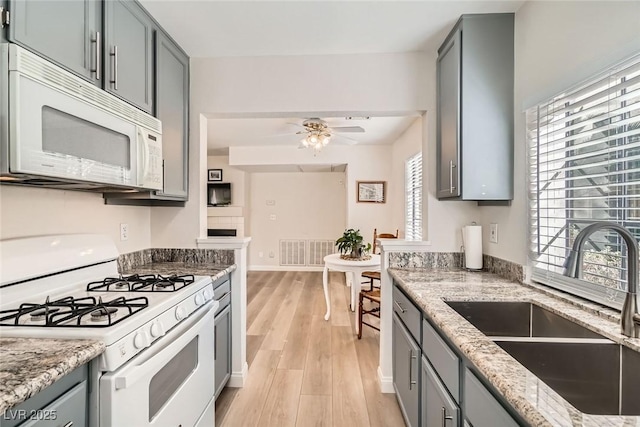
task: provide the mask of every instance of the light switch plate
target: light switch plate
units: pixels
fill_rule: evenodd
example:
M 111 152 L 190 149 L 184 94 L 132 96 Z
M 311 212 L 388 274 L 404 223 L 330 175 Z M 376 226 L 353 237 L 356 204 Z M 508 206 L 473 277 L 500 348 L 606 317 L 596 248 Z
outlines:
M 498 243 L 498 224 L 496 223 L 491 223 L 490 226 L 490 230 L 489 241 L 492 243 Z

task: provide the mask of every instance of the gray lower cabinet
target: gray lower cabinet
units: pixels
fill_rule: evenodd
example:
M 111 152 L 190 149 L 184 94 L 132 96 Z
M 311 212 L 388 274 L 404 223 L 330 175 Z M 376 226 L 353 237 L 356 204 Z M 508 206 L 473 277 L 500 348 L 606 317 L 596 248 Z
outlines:
M 76 369 L 40 392 L 19 405 L 9 409 L 0 417 L 0 427 L 59 427 L 64 426 L 83 427 L 88 426 L 88 366 L 85 365 Z
M 232 351 L 231 288 L 231 282 L 227 275 L 215 281 L 213 285 L 214 289 L 214 298 L 219 304 L 215 316 L 215 338 L 214 357 L 215 375 L 214 379 L 215 387 L 215 398 L 217 398 L 227 383 L 231 375 L 232 363 Z
M 475 375 L 467 368 L 465 368 L 464 380 L 465 382 L 465 415 L 468 421 L 475 427 L 516 427 L 519 425 L 485 387 Z
M 104 2 L 105 25 L 104 44 L 107 61 L 104 68 L 106 90 L 153 115 L 153 83 L 154 79 L 153 66 L 153 33 L 155 25 L 152 19 L 138 3 L 130 0 L 110 0 Z
M 393 314 L 393 330 L 392 334 L 393 348 L 392 358 L 393 372 L 393 384 L 400 407 L 406 423 L 410 427 L 415 427 L 419 426 L 420 407 L 419 392 L 419 384 L 420 370 L 419 366 L 420 354 L 420 349 L 407 329 L 405 328 L 397 314 Z
M 451 397 L 431 366 L 424 356 L 422 359 L 422 380 L 421 413 L 423 427 L 458 427 L 460 422 L 460 410 L 457 404 Z
M 514 137 L 513 110 L 514 84 L 514 13 L 499 14 L 484 14 L 462 15 L 438 51 L 437 68 L 437 117 L 436 121 L 437 161 L 437 195 L 438 199 L 476 200 L 482 202 L 513 200 L 513 141 Z
M 156 195 L 166 199 L 187 200 L 188 196 L 188 121 L 189 99 L 189 58 L 178 46 L 161 31 L 156 31 L 156 63 L 155 72 L 156 94 L 156 115 L 162 122 L 163 140 L 164 176 L 164 189 L 160 192 Z
M 32 51 L 37 54 L 47 58 L 81 77 L 98 85 L 102 84 L 102 76 L 96 73 L 96 67 L 100 65 L 102 21 L 102 1 L 88 0 L 49 1 L 39 0 L 35 1 L 15 0 L 10 0 L 8 5 L 10 13 L 10 24 L 8 28 L 8 40 Z
M 216 315 L 215 322 L 215 397 L 217 398 L 229 379 L 231 374 L 231 312 L 228 305 L 220 314 Z

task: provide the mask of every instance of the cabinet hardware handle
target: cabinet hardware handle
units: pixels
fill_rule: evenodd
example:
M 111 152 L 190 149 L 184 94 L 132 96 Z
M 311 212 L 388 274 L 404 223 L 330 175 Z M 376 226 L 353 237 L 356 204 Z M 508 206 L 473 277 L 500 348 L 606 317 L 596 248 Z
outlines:
M 453 181 L 454 177 L 453 170 L 456 166 L 453 162 L 453 160 L 450 160 L 449 164 L 449 168 L 450 188 L 450 193 L 453 194 L 456 187 L 453 185 Z
M 416 358 L 417 357 L 413 355 L 413 351 L 409 348 L 409 390 L 412 390 L 412 386 L 417 384 L 417 381 L 413 381 L 413 372 L 412 365 L 413 367 L 413 362 Z
M 115 90 L 118 90 L 117 74 L 118 72 L 118 57 L 117 46 L 113 46 L 110 55 L 112 57 L 113 69 L 113 79 L 109 82 L 113 84 Z
M 401 313 L 405 313 L 406 311 L 398 302 L 394 300 L 394 303 L 398 308 L 401 312 Z
M 216 301 L 221 301 L 223 299 L 231 293 L 231 291 L 228 291 L 224 293 L 221 297 L 216 299 Z
M 71 421 L 67 423 L 63 426 L 66 427 L 72 427 L 73 425 L 73 421 Z
M 442 427 L 446 427 L 446 421 L 449 420 L 453 420 L 453 416 L 449 415 L 446 414 L 446 409 L 447 408 L 443 407 L 441 409 L 441 415 Z
M 214 328 L 214 361 L 218 360 L 217 359 L 217 325 L 215 325 Z
M 99 31 L 96 31 L 95 36 L 92 40 L 92 43 L 95 43 L 96 47 L 95 48 L 95 68 L 90 71 L 95 72 L 96 80 L 100 81 L 101 77 L 101 35 Z

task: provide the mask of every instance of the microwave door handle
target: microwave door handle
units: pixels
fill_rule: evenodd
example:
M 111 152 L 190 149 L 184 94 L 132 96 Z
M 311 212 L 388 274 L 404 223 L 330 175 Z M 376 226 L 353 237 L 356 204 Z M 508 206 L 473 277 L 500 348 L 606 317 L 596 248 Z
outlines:
M 148 173 L 149 165 L 149 149 L 147 140 L 144 137 L 143 129 L 139 128 L 137 129 L 138 145 L 138 152 L 142 158 L 142 162 L 138 162 L 138 185 L 142 186 Z
M 152 355 L 142 363 L 127 370 L 128 372 L 122 375 L 115 377 L 115 390 L 125 389 L 132 386 L 137 382 L 163 367 L 172 359 L 192 340 L 203 331 L 203 326 L 213 318 L 214 314 L 214 310 L 212 310 L 213 302 L 211 301 L 206 305 L 197 311 L 205 313 L 199 316 L 193 315 L 197 318 L 192 321 L 189 319 L 185 322 L 183 327 L 178 326 L 170 333 L 164 336 L 162 340 L 170 343 L 155 354 Z M 205 331 L 204 333 L 213 333 L 213 331 L 209 332 Z

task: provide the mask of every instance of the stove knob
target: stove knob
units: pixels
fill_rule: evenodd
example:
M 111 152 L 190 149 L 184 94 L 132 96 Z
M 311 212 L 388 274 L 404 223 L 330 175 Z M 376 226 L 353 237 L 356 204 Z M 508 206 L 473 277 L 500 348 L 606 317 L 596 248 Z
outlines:
M 207 287 L 204 291 L 204 295 L 205 301 L 209 301 L 209 300 L 213 299 L 214 293 L 212 289 L 208 288 Z
M 140 349 L 148 346 L 149 344 L 149 338 L 146 332 L 144 331 L 140 331 L 135 335 L 134 340 L 134 346 L 136 349 Z
M 199 293 L 197 294 L 196 294 L 194 299 L 195 301 L 196 306 L 200 306 L 205 303 L 205 298 L 204 293 Z
M 176 310 L 175 315 L 176 319 L 180 321 L 186 317 L 186 311 L 184 307 L 180 306 L 176 308 Z
M 150 332 L 152 337 L 156 337 L 164 335 L 165 333 L 163 326 L 160 322 L 155 322 L 151 325 Z

